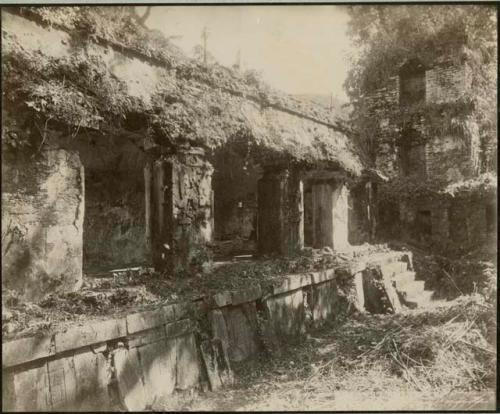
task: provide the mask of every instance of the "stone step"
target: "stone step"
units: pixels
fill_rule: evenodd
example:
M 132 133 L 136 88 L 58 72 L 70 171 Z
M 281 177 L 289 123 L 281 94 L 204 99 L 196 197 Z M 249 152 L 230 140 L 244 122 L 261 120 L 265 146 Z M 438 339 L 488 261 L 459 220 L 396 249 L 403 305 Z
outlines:
M 412 291 L 406 292 L 406 300 L 410 302 L 415 302 L 418 306 L 422 306 L 432 301 L 432 296 L 434 292 L 432 291 L 425 290 L 421 291 Z
M 425 281 L 404 279 L 402 280 L 396 280 L 396 289 L 403 292 L 414 292 L 416 293 L 424 291 L 424 289 Z
M 415 281 L 416 279 L 416 275 L 414 271 L 404 271 L 406 272 L 399 273 L 394 275 L 391 279 L 396 282 L 396 284 L 400 286 L 408 282 Z
M 405 262 L 399 261 L 396 261 L 381 265 L 381 270 L 384 277 L 388 277 L 391 278 L 400 273 L 403 273 L 407 271 L 407 263 Z

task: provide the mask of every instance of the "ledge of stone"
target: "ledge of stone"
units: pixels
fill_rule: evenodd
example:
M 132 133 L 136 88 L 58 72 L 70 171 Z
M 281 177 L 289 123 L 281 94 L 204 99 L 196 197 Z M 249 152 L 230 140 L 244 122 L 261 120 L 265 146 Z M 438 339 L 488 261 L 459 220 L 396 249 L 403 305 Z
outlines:
M 167 305 L 154 310 L 147 311 L 131 314 L 126 317 L 127 325 L 127 333 L 131 334 L 149 329 L 175 320 L 175 307 L 178 305 Z
M 2 367 L 6 368 L 14 366 L 39 359 L 48 357 L 55 354 L 55 348 L 53 345 L 53 335 L 49 336 L 37 336 L 24 338 L 5 343 L 2 346 Z
M 127 322 L 125 318 L 120 319 L 113 319 L 78 327 L 72 328 L 65 332 L 57 333 L 56 332 L 54 340 L 56 353 L 62 352 L 114 339 L 124 337 L 127 335 Z
M 313 272 L 288 275 L 282 279 L 278 285 L 267 289 L 259 285 L 236 291 L 223 291 L 207 297 L 202 300 L 160 306 L 156 309 L 133 313 L 121 318 L 89 323 L 83 326 L 75 326 L 66 331 L 44 336 L 34 336 L 3 343 L 2 348 L 3 353 L 2 362 L 3 368 L 8 368 L 64 352 L 89 346 L 98 345 L 114 339 L 123 338 L 132 347 L 153 342 L 163 337 L 178 337 L 194 331 L 196 327 L 196 319 L 212 310 L 231 305 L 236 306 L 255 301 L 264 297 L 274 296 L 297 290 L 306 286 L 319 284 L 334 279 L 336 275 L 336 270 L 332 268 L 326 270 Z M 353 265 L 352 274 L 360 270 Z M 398 257 L 402 256 L 408 252 L 402 252 Z M 360 265 L 364 268 L 365 264 Z

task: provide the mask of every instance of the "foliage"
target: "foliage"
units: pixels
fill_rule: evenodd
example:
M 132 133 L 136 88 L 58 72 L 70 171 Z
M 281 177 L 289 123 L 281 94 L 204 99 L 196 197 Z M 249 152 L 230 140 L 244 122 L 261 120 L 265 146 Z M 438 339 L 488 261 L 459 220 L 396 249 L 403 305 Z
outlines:
M 448 184 L 445 180 L 445 178 L 441 179 L 426 180 L 417 174 L 405 176 L 398 176 L 386 183 L 380 184 L 378 188 L 378 199 L 380 203 L 389 203 L 398 202 L 404 200 L 413 200 L 429 198 L 434 198 L 442 200 L 453 197 L 469 197 L 491 195 L 495 195 L 497 188 L 497 179 L 496 174 L 490 173 L 484 173 L 477 177 Z
M 296 99 L 272 88 L 264 82 L 260 76 L 254 76 L 227 68 L 215 62 L 209 65 L 203 65 L 199 60 L 187 58 L 167 37 L 157 30 L 149 30 L 141 21 L 132 8 L 127 6 L 97 7 L 78 6 L 66 7 L 20 7 L 17 12 L 36 21 L 40 21 L 44 24 L 54 26 L 72 34 L 72 41 L 77 46 L 86 41 L 108 44 L 123 52 L 143 56 L 168 69 L 174 70 L 177 77 L 189 81 L 197 81 L 217 89 L 227 91 L 236 96 L 249 96 L 264 104 L 271 104 L 307 115 L 315 119 L 335 125 L 335 117 L 322 106 Z M 8 11 L 16 12 L 16 8 Z
M 426 288 L 435 291 L 435 298 L 444 298 L 448 300 L 454 299 L 462 295 L 469 295 L 475 293 L 481 293 L 490 303 L 494 303 L 496 294 L 496 279 L 497 271 L 492 261 L 477 260 L 469 258 L 455 258 L 451 259 L 447 257 L 434 254 L 430 255 L 414 254 L 414 261 L 416 272 L 423 277 L 426 282 Z
M 85 127 L 99 130 L 103 135 L 116 136 L 117 131 L 126 132 L 131 119 L 141 123 L 132 130 L 149 134 L 156 144 L 168 146 L 191 144 L 213 149 L 242 135 L 261 153 L 272 158 L 283 156 L 313 162 L 320 158 L 335 163 L 344 158 L 349 162 L 346 168 L 355 172 L 361 168 L 358 160 L 345 145 L 346 137 L 338 131 L 332 131 L 324 127 L 308 142 L 301 140 L 304 121 L 297 119 L 297 127 L 287 124 L 278 129 L 262 114 L 261 109 L 271 105 L 321 120 L 324 115 L 320 109 L 272 90 L 254 73 L 241 74 L 217 64 L 206 65 L 175 54 L 175 47 L 165 43 L 164 47 L 153 42 L 155 35 L 134 20 L 130 13 L 110 14 L 114 9 L 106 7 L 92 8 L 83 7 L 61 8 L 21 8 L 16 12 L 36 21 L 71 33 L 68 55 L 57 57 L 49 56 L 41 51 L 25 49 L 14 33 L 8 33 L 8 46 L 2 59 L 5 96 L 10 116 L 24 114 L 32 123 L 33 138 L 37 146 L 44 141 L 47 119 L 49 128 L 67 128 L 72 136 Z M 121 54 L 138 56 L 154 65 L 159 65 L 164 68 L 150 99 L 129 96 L 126 83 L 113 75 L 105 54 L 110 47 Z M 242 112 L 242 106 L 256 103 L 257 119 L 249 120 Z M 13 134 L 4 133 L 5 143 L 12 143 Z M 274 135 L 288 134 L 288 139 L 277 140 Z M 266 130 L 256 137 L 256 129 Z M 346 158 L 339 154 L 340 150 L 346 152 Z M 150 48 L 155 50 L 156 55 L 149 52 Z M 95 47 L 97 42 L 104 48 Z
M 457 115 L 463 114 L 465 109 L 474 109 L 474 117 L 479 126 L 482 141 L 494 142 L 496 134 L 496 16 L 494 7 L 486 5 L 413 5 L 377 6 L 352 6 L 348 9 L 351 17 L 349 32 L 355 44 L 362 50 L 356 59 L 344 85 L 353 105 L 352 121 L 360 132 L 360 143 L 369 159 L 374 160 L 376 142 L 373 142 L 373 124 L 370 130 L 370 115 L 364 98 L 376 89 L 386 85 L 390 78 L 397 75 L 398 68 L 411 59 L 417 58 L 427 67 L 438 64 L 466 65 L 471 78 L 471 87 L 446 109 L 450 114 L 444 116 L 450 125 L 465 124 L 470 120 Z M 424 112 L 434 117 L 431 123 L 436 121 L 443 126 L 443 108 L 430 108 Z M 458 106 L 458 111 L 451 107 Z M 485 142 L 482 147 L 489 147 Z

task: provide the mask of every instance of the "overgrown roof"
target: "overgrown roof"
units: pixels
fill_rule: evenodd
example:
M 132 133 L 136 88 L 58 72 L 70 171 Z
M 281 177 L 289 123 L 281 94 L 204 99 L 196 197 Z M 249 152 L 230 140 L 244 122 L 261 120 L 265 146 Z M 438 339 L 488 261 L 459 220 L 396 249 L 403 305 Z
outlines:
M 151 31 L 140 25 L 128 13 L 118 16 L 116 7 L 23 7 L 4 9 L 9 12 L 66 34 L 70 45 L 71 54 L 53 57 L 44 51 L 45 43 L 37 50 L 29 50 L 16 35 L 16 31 L 4 30 L 3 72 L 4 102 L 17 114 L 28 109 L 42 124 L 47 121 L 106 131 L 127 128 L 130 118 L 142 120 L 144 126 L 158 144 L 175 146 L 184 143 L 212 148 L 222 145 L 238 135 L 246 136 L 263 149 L 271 150 L 294 160 L 307 162 L 324 161 L 358 175 L 363 168 L 352 144 L 346 135 L 349 131 L 326 108 L 276 91 L 260 81 L 247 79 L 238 72 L 216 64 L 207 66 L 187 57 L 158 31 Z M 110 50 L 128 59 L 137 59 L 162 70 L 163 74 L 149 100 L 130 94 L 127 85 L 113 74 L 103 53 L 95 53 L 95 47 Z M 114 12 L 111 20 L 110 9 Z

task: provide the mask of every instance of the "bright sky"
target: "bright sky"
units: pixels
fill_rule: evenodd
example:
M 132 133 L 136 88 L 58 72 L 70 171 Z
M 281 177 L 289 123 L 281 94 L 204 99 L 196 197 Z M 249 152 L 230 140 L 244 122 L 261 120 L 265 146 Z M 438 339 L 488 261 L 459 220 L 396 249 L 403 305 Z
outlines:
M 244 69 L 256 69 L 262 71 L 264 79 L 274 87 L 290 93 L 333 94 L 342 100 L 346 99 L 342 86 L 348 70 L 348 54 L 351 49 L 346 33 L 348 17 L 343 6 L 310 6 L 154 6 L 146 23 L 148 27 L 160 30 L 169 36 L 178 34 L 182 37 L 173 41 L 191 57 L 194 46 L 202 43 L 201 32 L 205 26 L 209 29 L 208 49 L 222 65 L 231 66 L 237 62 L 238 50 L 241 50 L 241 61 Z M 141 15 L 145 8 L 138 6 L 138 11 Z

